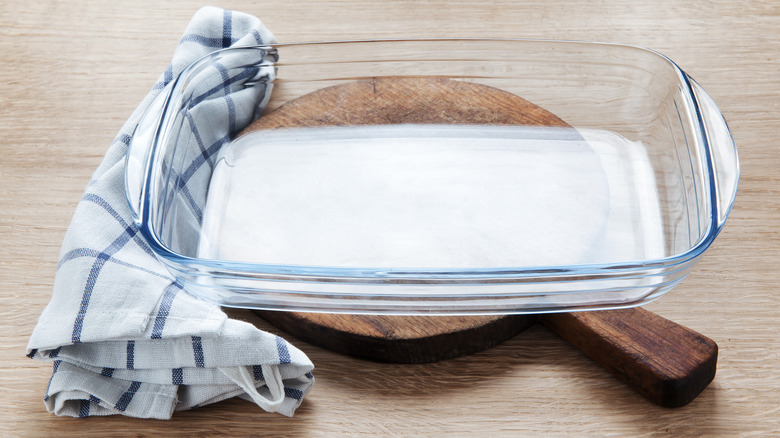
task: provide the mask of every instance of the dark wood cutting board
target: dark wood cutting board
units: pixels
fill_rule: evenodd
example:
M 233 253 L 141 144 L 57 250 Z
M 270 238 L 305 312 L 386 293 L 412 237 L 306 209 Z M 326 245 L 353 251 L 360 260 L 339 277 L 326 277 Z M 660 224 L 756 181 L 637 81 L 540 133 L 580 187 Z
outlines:
M 553 114 L 511 93 L 484 85 L 438 78 L 386 78 L 351 82 L 319 90 L 288 102 L 257 120 L 244 131 L 297 127 L 414 123 L 524 125 L 569 127 L 565 122 Z M 685 405 L 695 398 L 715 376 L 718 346 L 710 339 L 643 309 L 609 311 L 550 314 L 541 316 L 542 322 L 653 402 L 668 407 Z M 337 352 L 383 362 L 412 363 L 431 362 L 473 353 L 498 344 L 514 336 L 538 320 L 535 315 L 465 316 L 417 316 L 329 314 L 265 311 L 256 311 L 262 318 L 296 338 Z

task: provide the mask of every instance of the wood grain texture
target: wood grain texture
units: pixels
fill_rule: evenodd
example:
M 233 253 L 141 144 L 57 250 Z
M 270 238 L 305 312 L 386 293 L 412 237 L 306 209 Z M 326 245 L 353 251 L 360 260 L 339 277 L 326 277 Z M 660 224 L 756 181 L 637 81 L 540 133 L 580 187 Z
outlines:
M 566 123 L 553 114 L 516 95 L 485 85 L 441 78 L 383 78 L 349 82 L 321 89 L 290 101 L 252 123 L 244 132 L 249 132 L 264 129 L 323 126 L 375 125 L 412 123 L 425 124 L 449 124 L 522 125 L 568 127 Z
M 428 363 L 472 354 L 497 345 L 513 337 L 536 322 L 536 317 L 525 315 L 499 316 L 420 316 L 308 314 L 292 312 L 277 312 L 255 311 L 258 315 L 288 335 L 328 350 L 360 358 L 383 362 L 406 364 Z
M 598 312 L 584 312 L 541 315 L 541 322 L 651 401 L 665 407 L 682 407 L 693 401 L 716 376 L 718 345 L 709 338 L 642 308 L 633 308 Z
M 658 50 L 673 59 L 712 95 L 727 119 L 740 151 L 742 174 L 735 208 L 723 231 L 684 283 L 647 309 L 709 336 L 719 344 L 717 377 L 694 402 L 674 411 L 650 404 L 549 331 L 537 325 L 498 346 L 473 355 L 431 364 L 413 365 L 380 364 L 301 345 L 315 364 L 316 385 L 293 419 L 271 415 L 242 400 L 230 400 L 176 415 L 170 422 L 147 421 L 116 417 L 81 420 L 54 417 L 45 412 L 42 401 L 51 367 L 23 357 L 27 338 L 50 296 L 62 238 L 88 180 L 123 123 L 163 71 L 189 19 L 202 2 L 121 1 L 100 3 L 77 0 L 68 2 L 11 0 L 0 2 L 0 53 L 5 57 L 0 73 L 0 331 L 0 436 L 249 436 L 266 434 L 280 436 L 645 436 L 776 436 L 780 434 L 780 294 L 776 293 L 780 278 L 780 190 L 777 111 L 780 100 L 780 6 L 776 2 L 582 1 L 564 0 L 550 7 L 550 1 L 430 1 L 302 0 L 293 4 L 275 0 L 212 2 L 259 16 L 281 41 L 416 37 L 515 37 L 592 40 L 634 44 Z M 231 310 L 231 315 L 277 331 L 252 313 Z

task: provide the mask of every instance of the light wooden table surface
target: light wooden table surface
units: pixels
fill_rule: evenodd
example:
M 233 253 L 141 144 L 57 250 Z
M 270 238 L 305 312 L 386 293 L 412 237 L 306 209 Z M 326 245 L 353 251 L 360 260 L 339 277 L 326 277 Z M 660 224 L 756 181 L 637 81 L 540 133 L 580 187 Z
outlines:
M 507 1 L 230 1 L 215 4 L 259 16 L 282 42 L 358 38 L 439 37 L 523 37 L 624 42 L 656 49 L 675 60 L 710 92 L 729 122 L 741 156 L 742 176 L 737 202 L 724 230 L 685 283 L 648 308 L 713 338 L 721 347 L 716 380 L 689 406 L 671 410 L 651 405 L 547 330 L 537 326 L 500 346 L 472 356 L 426 365 L 389 365 L 356 360 L 294 341 L 316 364 L 317 384 L 293 419 L 265 413 L 246 401 L 232 400 L 176 415 L 168 422 L 111 417 L 80 420 L 46 414 L 42 400 L 51 366 L 25 358 L 25 345 L 38 316 L 49 299 L 62 238 L 81 193 L 117 131 L 166 66 L 181 33 L 201 2 L 190 1 L 60 2 L 52 0 L 4 0 L 0 5 L 0 310 L 0 436 L 43 436 L 78 434 L 85 436 L 182 434 L 187 435 L 434 435 L 515 436 L 547 434 L 642 436 L 659 435 L 780 436 L 780 269 L 780 177 L 780 3 L 763 2 Z

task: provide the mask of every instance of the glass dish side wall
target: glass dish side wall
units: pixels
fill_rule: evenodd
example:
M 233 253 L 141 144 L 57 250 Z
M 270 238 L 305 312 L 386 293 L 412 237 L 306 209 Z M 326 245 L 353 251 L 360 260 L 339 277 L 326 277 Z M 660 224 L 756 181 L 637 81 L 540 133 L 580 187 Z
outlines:
M 202 209 L 205 204 L 217 152 L 247 125 L 259 116 L 259 111 L 270 96 L 275 70 L 276 53 L 272 50 L 260 49 L 241 49 L 216 53 L 204 59 L 177 82 L 167 109 L 171 123 L 168 134 L 159 140 L 162 147 L 157 158 L 158 177 L 155 181 L 158 188 L 154 203 L 161 206 L 152 217 L 151 225 L 164 245 L 177 254 L 188 257 L 196 257 L 202 222 Z
M 150 145 L 153 164 L 142 191 L 147 197 L 138 204 L 129 194 L 130 204 L 142 218 L 141 229 L 178 279 L 189 289 L 207 299 L 224 305 L 255 308 L 359 313 L 450 314 L 497 313 L 523 313 L 610 308 L 640 305 L 661 296 L 683 279 L 713 237 L 711 179 L 694 100 L 682 72 L 662 56 L 634 47 L 564 42 L 470 40 L 466 41 L 394 41 L 279 45 L 274 47 L 237 49 L 213 54 L 180 77 L 166 107 L 158 137 Z M 494 86 L 521 96 L 549 110 L 577 128 L 609 129 L 645 146 L 653 170 L 653 183 L 660 202 L 660 214 L 665 238 L 662 252 L 644 260 L 618 260 L 608 264 L 476 272 L 433 271 L 429 272 L 335 271 L 313 267 L 256 265 L 197 259 L 202 204 L 207 194 L 213 154 L 256 116 L 256 108 L 268 98 L 268 110 L 321 87 L 372 77 L 438 76 Z M 236 93 L 251 94 L 254 104 L 231 109 L 229 99 L 216 99 Z M 736 176 L 728 174 L 724 185 L 735 190 L 739 167 L 734 163 Z M 213 140 L 204 142 L 201 130 L 208 130 Z M 149 115 L 147 124 L 161 116 Z M 722 166 L 730 167 L 728 153 Z M 719 212 L 722 224 L 727 213 Z M 127 184 L 132 193 L 137 184 Z
M 642 144 L 653 164 L 656 192 L 659 197 L 665 249 L 646 253 L 641 259 L 657 259 L 683 253 L 697 244 L 707 231 L 705 164 L 697 148 L 690 108 L 681 88 L 680 74 L 673 65 L 659 55 L 630 47 L 564 43 L 550 43 L 552 49 L 540 51 L 532 42 L 498 41 L 486 45 L 483 41 L 431 41 L 424 44 L 405 42 L 344 43 L 281 46 L 275 78 L 267 73 L 266 79 L 245 81 L 240 78 L 258 74 L 245 62 L 247 54 L 235 54 L 195 73 L 186 82 L 167 150 L 163 163 L 167 172 L 161 179 L 168 181 L 158 202 L 165 207 L 157 220 L 163 241 L 175 252 L 195 258 L 202 214 L 200 210 L 207 189 L 214 152 L 231 137 L 230 123 L 239 131 L 234 121 L 217 126 L 224 141 L 204 146 L 200 138 L 198 125 L 207 125 L 211 113 L 219 110 L 208 106 L 215 101 L 198 97 L 224 74 L 238 79 L 231 81 L 230 92 L 257 93 L 257 102 L 266 97 L 264 81 L 272 81 L 273 89 L 268 107 L 272 108 L 310 91 L 363 78 L 410 76 L 438 76 L 495 86 L 521 96 L 556 114 L 575 127 L 605 129 Z M 259 61 L 267 64 L 275 60 L 266 57 Z M 637 260 L 613 260 L 617 262 L 632 262 Z

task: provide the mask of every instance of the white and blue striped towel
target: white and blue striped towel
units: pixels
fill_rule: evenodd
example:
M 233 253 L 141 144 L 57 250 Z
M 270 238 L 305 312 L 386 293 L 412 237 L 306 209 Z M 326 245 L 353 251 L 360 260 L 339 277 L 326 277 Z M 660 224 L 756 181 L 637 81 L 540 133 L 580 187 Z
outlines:
M 176 50 L 170 66 L 121 130 L 89 184 L 75 214 L 64 241 L 51 301 L 41 315 L 28 344 L 27 356 L 53 363 L 53 372 L 44 397 L 46 409 L 58 415 L 79 416 L 121 414 L 137 417 L 167 419 L 177 410 L 188 409 L 236 396 L 253 401 L 265 410 L 291 416 L 313 385 L 312 364 L 303 353 L 279 337 L 262 331 L 248 323 L 228 318 L 218 306 L 201 301 L 182 288 L 154 255 L 133 224 L 125 196 L 124 183 L 124 158 L 130 138 L 144 109 L 189 64 L 203 55 L 222 47 L 270 43 L 274 37 L 256 17 L 209 7 L 196 12 Z

